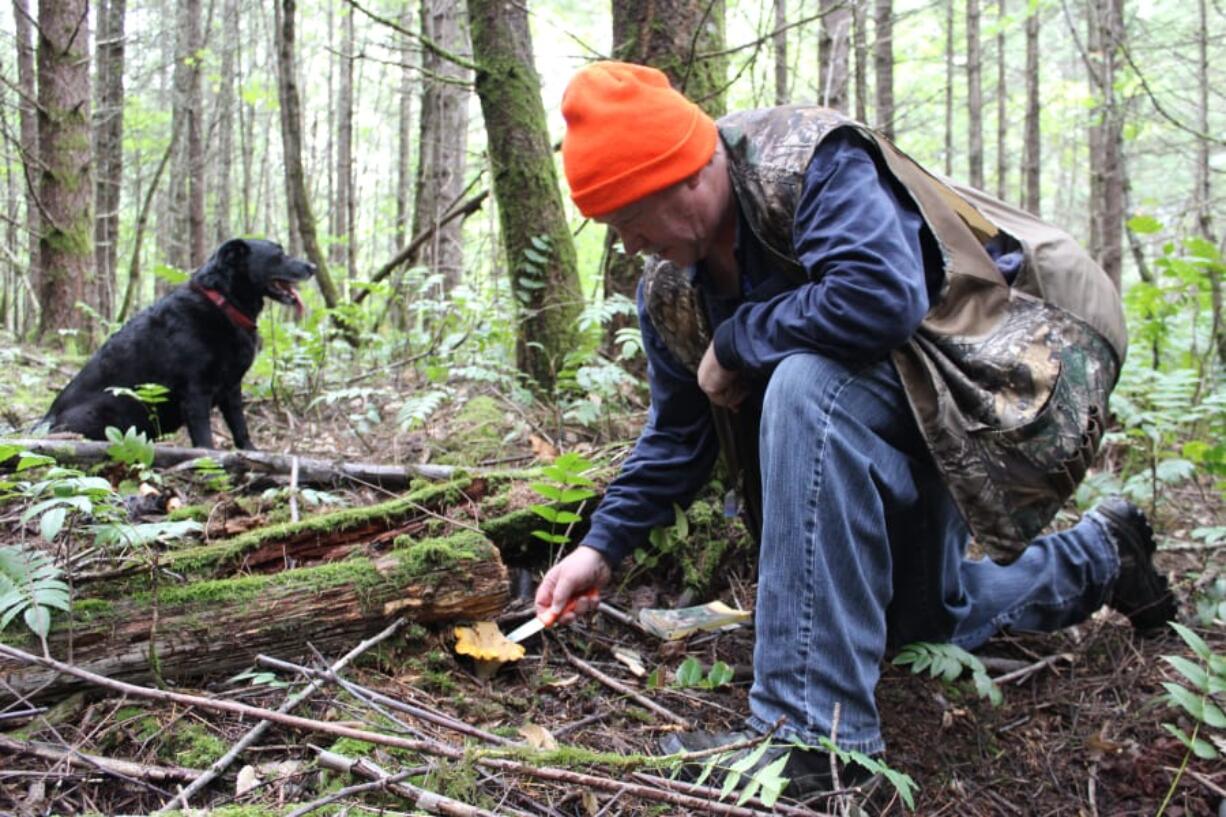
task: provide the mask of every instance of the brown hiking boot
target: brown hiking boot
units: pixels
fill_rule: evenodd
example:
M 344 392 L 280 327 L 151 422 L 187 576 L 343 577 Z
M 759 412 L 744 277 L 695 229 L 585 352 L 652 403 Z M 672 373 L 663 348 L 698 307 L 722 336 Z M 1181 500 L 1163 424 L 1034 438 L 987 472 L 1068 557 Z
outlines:
M 1165 577 L 1155 569 L 1152 559 L 1156 546 L 1152 528 L 1143 510 L 1118 495 L 1106 499 L 1089 512 L 1103 527 L 1109 540 L 1116 547 L 1120 562 L 1120 570 L 1107 602 L 1109 606 L 1127 616 L 1136 630 L 1150 630 L 1162 627 L 1177 616 L 1177 603 Z

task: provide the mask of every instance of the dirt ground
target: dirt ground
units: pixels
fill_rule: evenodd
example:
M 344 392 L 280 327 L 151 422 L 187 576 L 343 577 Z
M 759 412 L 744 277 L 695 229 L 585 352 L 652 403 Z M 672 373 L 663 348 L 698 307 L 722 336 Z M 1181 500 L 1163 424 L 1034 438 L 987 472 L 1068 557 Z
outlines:
M 603 613 L 585 622 L 527 642 L 527 656 L 482 681 L 469 659 L 455 655 L 452 626 L 415 627 L 368 652 L 341 676 L 350 686 L 328 683 L 293 712 L 303 717 L 458 748 L 468 747 L 466 756 L 449 759 L 277 724 L 191 803 L 194 813 L 241 815 L 302 813 L 307 803 L 363 782 L 359 777 L 320 771 L 319 750 L 369 758 L 391 774 L 408 769 L 405 781 L 487 812 L 442 805 L 442 812 L 573 816 L 732 813 L 734 800 L 683 805 L 643 793 L 671 791 L 647 765 L 620 766 L 565 750 L 565 746 L 624 755 L 653 753 L 657 739 L 678 726 L 631 695 L 643 696 L 675 717 L 710 728 L 740 727 L 751 675 L 752 627 L 664 642 Z M 1161 724 L 1169 722 L 1191 733 L 1194 723 L 1164 702 L 1162 682 L 1179 678 L 1162 655 L 1194 656 L 1174 632 L 1138 639 L 1123 618 L 1106 610 L 1078 627 L 1054 634 L 1010 634 L 994 639 L 978 653 L 997 677 L 1018 667 L 999 707 L 977 696 L 967 679 L 950 684 L 887 663 L 878 692 L 888 746 L 885 762 L 917 783 L 915 813 L 923 815 L 1155 815 L 1174 817 L 1226 814 L 1226 762 L 1185 758 L 1185 749 Z M 144 814 L 164 805 L 185 781 L 143 779 L 142 768 L 205 768 L 253 727 L 254 720 L 180 704 L 158 703 L 97 691 L 73 704 L 53 725 L 41 717 L 5 717 L 24 705 L 0 693 L 0 814 Z M 1198 622 L 1193 605 L 1226 570 L 1224 550 L 1193 547 L 1179 521 L 1161 513 L 1155 523 L 1163 539 L 1158 564 L 1172 578 L 1182 603 L 1182 618 L 1220 655 L 1226 655 L 1226 627 Z M 753 606 L 753 564 L 743 552 L 725 561 L 709 591 L 701 597 L 679 597 L 679 570 L 667 564 L 637 574 L 605 596 L 620 611 L 722 600 L 733 606 Z M 254 436 L 265 450 L 314 433 L 318 450 L 365 460 L 382 451 L 416 459 L 464 430 L 442 427 L 388 441 L 366 434 L 362 447 L 348 452 L 338 424 L 290 430 L 272 406 L 252 409 Z M 234 682 L 220 677 L 183 691 L 273 709 L 304 683 L 303 676 L 282 672 Z M 347 793 L 312 814 L 421 814 L 403 794 L 381 788 Z M 509 767 L 482 765 L 491 738 L 464 737 L 446 717 L 505 740 L 564 747 L 548 764 L 511 753 Z M 734 669 L 733 681 L 710 689 L 675 686 L 676 671 L 688 656 L 708 667 L 721 660 Z M 524 620 L 533 578 L 541 565 L 512 561 L 512 586 L 520 590 L 501 620 L 504 630 Z M 1221 509 L 1193 489 L 1163 506 L 1182 518 L 1221 519 Z M 4 544 L 32 538 L 18 518 L 20 508 L 8 506 L 0 523 Z M 782 798 L 792 814 L 853 813 L 844 802 L 815 801 L 802 806 Z M 863 807 L 866 814 L 905 814 L 901 801 L 884 789 Z M 662 683 L 653 689 L 613 652 L 630 649 Z M 367 701 L 370 690 L 439 717 L 425 719 Z M 105 771 L 89 761 L 69 762 L 74 753 L 133 762 L 127 772 Z M 566 768 L 572 776 L 549 780 L 523 773 L 514 763 Z M 495 460 L 530 464 L 527 433 Z M 352 505 L 376 500 L 369 492 L 336 491 Z M 43 758 L 13 746 L 51 747 Z M 282 656 L 317 666 L 311 656 Z M 593 677 L 590 669 L 612 679 L 619 687 Z M 744 813 L 767 813 L 751 802 Z

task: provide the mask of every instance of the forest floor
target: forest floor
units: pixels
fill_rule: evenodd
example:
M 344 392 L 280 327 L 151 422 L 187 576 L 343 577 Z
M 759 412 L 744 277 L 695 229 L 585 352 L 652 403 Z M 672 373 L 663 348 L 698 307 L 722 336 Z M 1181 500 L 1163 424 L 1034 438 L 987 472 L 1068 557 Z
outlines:
M 648 765 L 619 766 L 565 747 L 624 755 L 653 754 L 657 740 L 683 720 L 710 728 L 738 728 L 745 714 L 752 656 L 752 625 L 666 642 L 604 613 L 526 642 L 527 656 L 482 680 L 469 659 L 456 655 L 452 623 L 406 629 L 364 654 L 340 675 L 350 686 L 326 683 L 293 713 L 320 723 L 381 731 L 468 752 L 458 759 L 363 742 L 303 726 L 276 724 L 191 802 L 191 813 L 296 815 L 330 792 L 342 795 L 311 814 L 483 813 L 550 815 L 613 815 L 768 812 L 752 801 L 736 812 L 733 798 L 699 807 L 669 801 L 671 790 Z M 1162 683 L 1182 679 L 1162 656 L 1197 657 L 1173 631 L 1140 639 L 1120 615 L 1104 610 L 1083 624 L 1055 634 L 1010 634 L 995 638 L 977 653 L 1002 682 L 1003 703 L 994 707 L 965 679 L 950 683 L 886 662 L 878 692 L 891 768 L 912 776 L 917 787 L 914 813 L 925 815 L 1155 815 L 1226 815 L 1226 763 L 1191 757 L 1163 723 L 1191 732 L 1196 724 L 1165 701 Z M 155 781 L 148 774 L 169 768 L 205 769 L 255 725 L 254 718 L 98 688 L 40 716 L 15 716 L 31 706 L 0 689 L 0 814 L 141 814 L 155 812 L 191 777 Z M 353 417 L 371 414 L 354 401 L 318 404 L 292 421 L 286 408 L 266 401 L 248 408 L 253 436 L 260 448 L 363 461 L 451 461 L 528 467 L 555 447 L 592 452 L 591 441 L 572 432 L 547 436 L 548 418 L 530 418 L 487 391 L 493 413 L 442 412 L 421 430 L 405 434 L 386 422 L 355 431 Z M 1159 567 L 1170 576 L 1181 601 L 1181 620 L 1201 635 L 1217 656 L 1226 656 L 1226 623 L 1198 618 L 1197 609 L 1226 591 L 1226 553 L 1193 542 L 1187 532 L 1194 526 L 1226 523 L 1226 513 L 1213 491 L 1191 484 L 1162 498 L 1154 521 L 1160 537 Z M 682 593 L 682 565 L 664 559 L 655 568 L 624 571 L 603 599 L 618 611 L 681 606 L 720 599 L 736 609 L 753 607 L 754 561 L 743 530 L 718 515 L 691 535 L 730 541 L 702 590 Z M 158 491 L 188 504 L 243 504 L 250 526 L 285 518 L 284 499 L 261 499 L 278 478 L 248 477 L 218 495 L 202 482 L 167 475 Z M 177 691 L 274 710 L 305 682 L 299 674 L 261 670 L 244 678 L 203 677 Z M 13 427 L 27 427 L 50 398 L 39 382 L 63 383 L 63 370 L 34 356 L 15 362 L 5 416 Z M 372 760 L 389 773 L 452 800 L 431 808 L 386 787 L 350 790 L 365 780 L 320 769 L 319 749 Z M 500 620 L 504 631 L 527 618 L 533 582 L 547 562 L 547 548 L 525 542 L 506 557 L 511 577 L 511 600 Z M 40 545 L 37 523 L 20 520 L 25 506 L 12 498 L 0 512 L 0 544 Z M 734 670 L 730 683 L 680 686 L 677 671 L 692 656 L 707 670 L 721 660 Z M 445 725 L 447 717 L 523 746 L 563 748 L 545 759 L 521 751 L 498 754 L 497 747 Z M 362 506 L 387 497 L 369 489 L 335 488 L 322 497 L 324 504 Z M 797 803 L 781 798 L 792 814 L 854 813 L 845 801 Z M 428 713 L 426 719 L 370 704 L 361 690 L 372 690 Z M 905 814 L 900 798 L 881 792 L 864 809 L 867 814 Z M 471 522 L 469 502 L 438 512 L 459 527 Z M 631 439 L 637 416 L 606 429 L 606 439 Z M 132 761 L 124 771 L 105 771 L 79 755 Z M 525 485 L 509 490 L 511 509 L 539 501 Z M 567 770 L 552 781 L 524 770 L 529 765 Z M 285 659 L 321 667 L 317 656 L 281 655 Z M 593 678 L 593 668 L 621 687 Z M 503 757 L 502 767 L 482 760 Z

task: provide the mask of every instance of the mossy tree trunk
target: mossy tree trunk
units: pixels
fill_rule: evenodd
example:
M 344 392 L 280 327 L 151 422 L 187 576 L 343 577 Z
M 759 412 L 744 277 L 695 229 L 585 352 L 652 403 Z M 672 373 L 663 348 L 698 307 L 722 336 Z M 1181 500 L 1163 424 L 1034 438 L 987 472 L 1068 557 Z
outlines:
M 725 89 L 727 85 L 727 56 L 722 54 L 725 46 L 725 5 L 723 0 L 637 0 L 625 2 L 613 2 L 613 56 L 619 60 L 652 66 L 664 72 L 672 85 L 700 105 L 706 113 L 717 119 L 725 113 Z M 641 262 L 622 253 L 614 230 L 606 233 L 602 270 L 605 298 L 619 293 L 634 302 Z M 616 331 L 627 326 L 638 326 L 633 316 L 618 315 L 606 327 L 605 348 L 614 353 Z M 716 54 L 712 57 L 699 57 L 703 54 Z
M 513 293 L 520 313 L 517 343 L 517 366 L 545 390 L 552 388 L 567 353 L 575 349 L 576 320 L 582 309 L 575 250 L 565 215 L 534 62 L 526 7 L 494 0 L 467 0 L 474 58 L 477 64 L 476 85 L 488 136 L 494 195 L 498 204 L 503 245 Z
M 88 0 L 40 0 L 37 31 L 39 165 L 37 171 L 37 199 L 42 218 L 39 250 L 41 319 L 38 332 L 40 340 L 56 340 L 59 330 L 84 328 L 86 324 L 75 304 L 85 299 L 87 283 L 93 281 L 93 195 L 91 151 Z

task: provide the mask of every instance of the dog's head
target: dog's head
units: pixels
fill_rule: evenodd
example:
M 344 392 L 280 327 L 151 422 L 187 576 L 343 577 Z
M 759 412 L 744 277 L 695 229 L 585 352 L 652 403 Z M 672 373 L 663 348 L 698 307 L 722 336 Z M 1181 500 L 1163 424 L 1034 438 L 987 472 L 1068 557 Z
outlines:
M 259 239 L 231 239 L 222 244 L 194 275 L 193 280 L 201 286 L 217 290 L 233 300 L 257 307 L 263 296 L 293 307 L 300 316 L 303 310 L 303 303 L 294 287 L 295 283 L 309 278 L 315 274 L 317 268 L 310 262 L 287 255 L 282 247 L 275 242 Z

